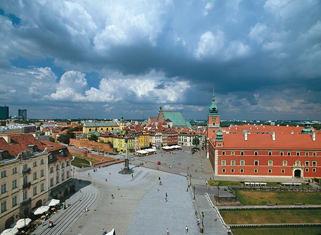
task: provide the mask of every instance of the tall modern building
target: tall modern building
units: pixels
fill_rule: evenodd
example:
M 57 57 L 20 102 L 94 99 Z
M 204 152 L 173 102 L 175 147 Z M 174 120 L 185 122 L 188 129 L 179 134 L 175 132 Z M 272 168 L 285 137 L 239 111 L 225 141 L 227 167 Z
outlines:
M 24 121 L 27 120 L 27 110 L 25 109 L 18 109 L 18 116 L 22 117 L 22 118 Z
M 1 106 L 0 109 L 0 120 L 5 120 L 9 118 L 9 107 L 5 105 L 6 106 Z

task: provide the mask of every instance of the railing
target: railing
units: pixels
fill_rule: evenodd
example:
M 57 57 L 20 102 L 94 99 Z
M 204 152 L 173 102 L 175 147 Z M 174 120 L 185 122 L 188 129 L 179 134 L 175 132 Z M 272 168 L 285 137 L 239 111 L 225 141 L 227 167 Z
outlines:
M 30 174 L 31 170 L 31 168 L 26 168 L 28 169 L 25 169 L 21 172 L 24 174 Z
M 31 186 L 31 182 L 27 182 L 29 183 L 24 183 L 23 185 L 23 189 L 29 188 Z

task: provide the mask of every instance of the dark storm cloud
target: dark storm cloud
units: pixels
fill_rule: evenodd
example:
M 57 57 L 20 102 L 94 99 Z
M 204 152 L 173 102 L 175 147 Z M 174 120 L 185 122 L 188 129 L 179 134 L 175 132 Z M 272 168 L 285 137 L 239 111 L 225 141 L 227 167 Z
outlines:
M 4 1 L 0 3 L 0 11 L 1 35 L 3 40 L 0 66 L 6 69 L 13 59 L 19 65 L 19 58 L 23 57 L 23 63 L 33 60 L 51 60 L 47 67 L 63 68 L 67 73 L 54 77 L 51 70 L 19 71 L 32 82 L 32 75 L 51 77 L 40 85 L 49 88 L 47 94 L 36 89 L 36 82 L 27 89 L 31 99 L 41 103 L 50 100 L 57 103 L 62 100 L 69 101 L 71 109 L 79 107 L 77 102 L 109 102 L 103 110 L 110 112 L 117 101 L 118 107 L 126 107 L 131 101 L 136 109 L 146 112 L 146 107 L 156 107 L 160 104 L 170 103 L 169 108 L 181 108 L 187 112 L 202 110 L 200 115 L 205 116 L 212 97 L 212 90 L 214 86 L 218 103 L 223 106 L 220 110 L 235 115 L 246 110 L 258 113 L 260 117 L 264 117 L 266 112 L 277 114 L 278 110 L 287 110 L 289 118 L 296 110 L 296 105 L 307 104 L 306 110 L 313 108 L 316 115 L 321 113 L 320 101 L 321 81 L 321 10 L 319 1 L 240 1 L 154 1 L 146 3 L 137 0 L 130 3 L 97 1 L 92 3 L 61 1 Z M 5 97 L 15 97 L 19 87 L 8 84 L 11 93 Z M 18 77 L 12 68 L 6 75 Z M 0 86 L 0 94 L 9 89 Z M 96 73 L 94 77 L 85 75 L 92 72 Z M 20 67 L 27 68 L 28 64 Z

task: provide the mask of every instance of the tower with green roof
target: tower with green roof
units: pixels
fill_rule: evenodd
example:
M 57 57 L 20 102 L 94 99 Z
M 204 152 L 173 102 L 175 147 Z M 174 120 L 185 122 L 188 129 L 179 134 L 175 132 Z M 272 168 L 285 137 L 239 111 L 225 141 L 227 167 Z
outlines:
M 213 98 L 211 106 L 209 107 L 208 122 L 207 131 L 208 129 L 208 138 L 216 138 L 216 137 L 215 133 L 219 130 L 220 124 L 220 116 L 218 112 L 218 108 L 215 102 L 215 98 L 214 87 L 213 90 Z

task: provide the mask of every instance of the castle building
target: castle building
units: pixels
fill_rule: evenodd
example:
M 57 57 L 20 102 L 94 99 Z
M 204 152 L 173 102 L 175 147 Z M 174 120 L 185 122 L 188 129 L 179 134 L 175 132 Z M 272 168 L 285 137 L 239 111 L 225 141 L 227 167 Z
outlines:
M 254 125 L 232 126 L 223 129 L 219 125 L 219 116 L 213 93 L 213 102 L 210 108 L 208 116 L 208 123 L 206 140 L 208 157 L 211 163 L 215 176 L 219 176 L 254 177 L 252 178 L 261 177 L 292 178 L 296 177 L 312 179 L 315 178 L 321 178 L 321 134 L 313 129 L 309 120 L 305 123 L 304 127 L 296 126 L 284 126 Z

